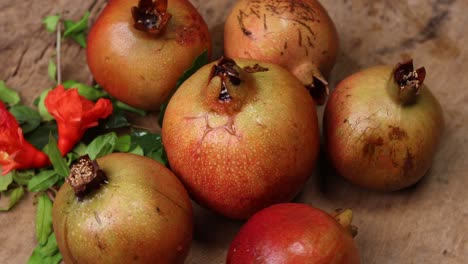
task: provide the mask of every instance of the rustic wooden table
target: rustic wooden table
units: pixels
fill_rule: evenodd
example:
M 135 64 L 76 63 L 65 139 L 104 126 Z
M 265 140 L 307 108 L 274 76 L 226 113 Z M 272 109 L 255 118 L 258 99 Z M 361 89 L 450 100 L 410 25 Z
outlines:
M 317 171 L 296 200 L 314 205 L 329 211 L 337 207 L 349 207 L 355 210 L 355 224 L 360 227 L 356 241 L 360 250 L 363 263 L 435 263 L 468 263 L 468 166 L 465 162 L 468 157 L 468 71 L 468 36 L 466 28 L 468 21 L 468 0 L 409 0 L 321 0 L 336 24 L 340 38 L 341 50 L 337 65 L 332 73 L 331 87 L 344 77 L 364 67 L 382 63 L 393 64 L 406 54 L 414 57 L 416 65 L 424 65 L 428 73 L 426 82 L 443 105 L 446 122 L 446 129 L 432 168 L 422 181 L 415 186 L 403 191 L 385 194 L 372 192 L 355 187 L 333 174 L 323 159 L 319 163 Z M 45 31 L 40 21 L 47 15 L 59 12 L 71 19 L 78 20 L 86 10 L 90 10 L 93 21 L 106 3 L 102 0 L 61 1 L 3 0 L 0 4 L 0 62 L 0 79 L 21 92 L 23 100 L 30 104 L 42 89 L 54 85 L 47 77 L 47 64 L 54 51 L 54 36 Z M 31 193 L 10 212 L 0 214 L 0 263 L 25 263 L 35 245 L 34 230 L 35 205 Z M 201 264 L 212 263 L 223 263 L 229 243 L 242 223 L 224 219 L 196 206 L 195 237 L 187 263 Z M 206 1 L 202 0 L 190 0 L 197 6 L 209 25 L 213 37 L 215 58 L 222 54 L 223 21 L 234 1 L 230 0 Z M 66 41 L 62 51 L 64 77 L 90 83 L 92 78 L 86 66 L 84 50 Z M 319 111 L 321 118 L 323 110 L 320 106 Z

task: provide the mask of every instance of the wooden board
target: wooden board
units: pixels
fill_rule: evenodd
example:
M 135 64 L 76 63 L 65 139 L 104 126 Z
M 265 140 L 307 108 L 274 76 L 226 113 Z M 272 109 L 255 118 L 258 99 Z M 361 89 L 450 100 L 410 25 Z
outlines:
M 348 75 L 365 67 L 382 63 L 393 64 L 406 54 L 414 57 L 416 65 L 424 65 L 428 73 L 426 82 L 443 105 L 446 125 L 443 139 L 431 170 L 419 184 L 407 190 L 387 194 L 368 191 L 355 187 L 333 174 L 324 160 L 320 159 L 317 171 L 296 200 L 314 205 L 329 211 L 338 207 L 349 207 L 355 210 L 355 224 L 360 227 L 356 241 L 360 250 L 363 263 L 435 263 L 468 263 L 468 164 L 468 93 L 468 32 L 466 28 L 468 21 L 468 1 L 440 0 L 322 0 L 339 30 L 341 50 L 337 65 L 332 73 L 331 86 Z M 47 64 L 54 51 L 54 36 L 44 30 L 41 20 L 47 15 L 59 12 L 64 13 L 67 18 L 78 20 L 86 10 L 90 10 L 93 21 L 105 4 L 104 0 L 62 1 L 2 0 L 0 4 L 0 79 L 21 92 L 22 98 L 29 103 L 44 89 L 53 85 L 47 76 Z M 33 202 L 33 195 L 29 195 L 11 212 L 0 214 L 0 263 L 25 263 L 35 246 L 34 229 L 35 206 Z M 224 219 L 196 206 L 196 230 L 191 252 L 187 264 L 223 263 L 229 243 L 242 223 Z M 222 54 L 222 40 L 223 22 L 234 1 L 224 0 L 211 1 L 192 0 L 206 19 L 213 36 L 215 58 Z M 65 41 L 62 54 L 64 59 L 63 72 L 64 78 L 88 82 L 92 79 L 86 66 L 84 50 L 72 43 Z M 322 106 L 319 110 L 321 117 L 323 110 Z

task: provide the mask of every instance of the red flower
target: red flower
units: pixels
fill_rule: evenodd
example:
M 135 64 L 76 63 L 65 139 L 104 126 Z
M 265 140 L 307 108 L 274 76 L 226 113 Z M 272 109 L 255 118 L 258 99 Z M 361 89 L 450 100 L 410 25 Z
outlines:
M 50 164 L 49 159 L 44 153 L 36 148 L 24 139 L 23 133 L 15 118 L 6 108 L 4 104 L 0 100 L 0 164 L 2 167 L 2 174 L 5 175 L 12 170 L 18 169 L 40 168 Z
M 88 128 L 98 125 L 98 120 L 107 117 L 112 113 L 113 109 L 111 102 L 107 99 L 100 99 L 95 103 L 79 95 L 77 89 L 71 89 L 65 90 L 63 86 L 59 85 L 48 94 L 45 100 L 45 105 L 51 115 L 56 119 L 58 127 L 58 147 L 62 155 L 64 155 L 70 151 L 76 143 L 80 141 L 83 135 Z

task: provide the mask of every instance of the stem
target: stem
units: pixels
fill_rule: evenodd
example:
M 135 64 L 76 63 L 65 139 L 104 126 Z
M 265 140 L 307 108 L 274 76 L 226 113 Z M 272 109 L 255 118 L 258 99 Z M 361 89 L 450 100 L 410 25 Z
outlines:
M 56 33 L 57 31 L 56 48 L 56 52 L 57 76 L 57 82 L 59 86 L 61 83 L 61 42 L 61 24 L 60 20 L 57 24 Z

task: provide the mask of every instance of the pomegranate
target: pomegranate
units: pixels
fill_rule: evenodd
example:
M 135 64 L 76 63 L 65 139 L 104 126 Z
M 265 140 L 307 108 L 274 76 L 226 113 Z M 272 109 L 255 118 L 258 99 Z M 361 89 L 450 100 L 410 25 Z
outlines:
M 53 225 L 60 251 L 66 263 L 183 263 L 188 253 L 193 233 L 193 216 L 191 204 L 187 192 L 175 175 L 157 161 L 137 155 L 124 153 L 115 153 L 100 158 L 95 162 L 84 156 L 71 168 L 71 174 L 56 196 L 53 208 Z
M 394 69 L 390 66 L 376 66 L 357 73 L 340 82 L 330 97 L 324 115 L 324 131 L 328 155 L 337 172 L 355 184 L 376 190 L 385 191 L 399 190 L 415 183 L 423 177 L 430 167 L 444 126 L 443 116 L 441 106 L 437 100 L 423 83 L 425 76 L 425 68 L 414 70 L 412 59 L 399 64 Z
M 311 174 L 319 149 L 319 136 L 317 115 L 312 98 L 296 78 L 279 66 L 254 60 L 240 59 L 233 60 L 225 58 L 203 67 L 182 84 L 168 104 L 162 128 L 162 138 L 171 167 L 188 189 L 193 198 L 202 205 L 230 218 L 244 219 L 261 209 L 271 204 L 290 200 L 296 195 Z
M 126 103 L 135 107 L 147 110 L 158 110 L 165 101 L 179 78 L 191 65 L 194 59 L 205 50 L 211 51 L 211 44 L 208 29 L 206 24 L 201 16 L 188 0 L 139 0 L 110 0 L 90 31 L 87 44 L 87 61 L 90 69 L 95 79 L 109 94 Z
M 352 211 L 348 209 L 342 210 L 335 214 L 336 219 L 320 210 L 304 204 L 286 203 L 271 206 L 260 211 L 251 217 L 238 233 L 231 244 L 228 252 L 226 264 L 259 264 L 263 263 L 276 264 L 294 264 L 298 263 L 319 264 L 356 264 L 360 263 L 358 250 L 353 240 L 357 230 L 350 225 L 352 218 Z
M 296 76 L 309 90 L 319 104 L 323 104 L 328 93 L 328 87 L 327 78 L 335 63 L 339 44 L 337 32 L 333 22 L 324 8 L 317 0 L 304 0 L 300 1 L 282 0 L 261 0 L 257 1 L 241 0 L 233 7 L 225 23 L 224 40 L 225 54 L 230 57 L 251 58 L 278 64 L 286 68 Z

